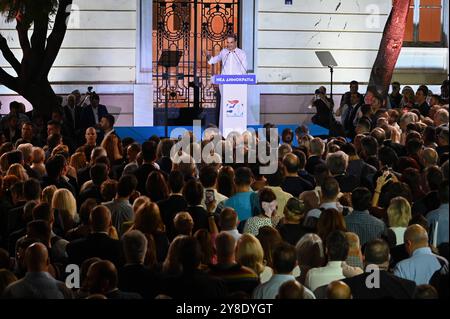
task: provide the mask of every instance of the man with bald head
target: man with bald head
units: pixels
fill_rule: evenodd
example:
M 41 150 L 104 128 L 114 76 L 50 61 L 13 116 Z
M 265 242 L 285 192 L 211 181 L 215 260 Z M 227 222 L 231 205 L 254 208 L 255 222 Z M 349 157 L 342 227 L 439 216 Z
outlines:
M 27 268 L 27 272 L 24 278 L 9 285 L 4 292 L 4 297 L 10 299 L 72 299 L 72 293 L 66 286 L 64 283 L 56 280 L 48 273 L 49 260 L 48 251 L 45 245 L 38 243 L 34 243 L 27 248 L 25 254 L 25 263 Z
M 224 280 L 228 293 L 232 293 L 242 291 L 247 293 L 250 295 L 254 289 L 259 285 L 259 277 L 254 271 L 247 267 L 241 265 L 236 262 L 235 254 L 236 240 L 230 232 L 221 232 L 216 238 L 215 242 L 217 254 L 217 264 L 209 266 L 209 275 L 220 278 Z
M 394 273 L 396 276 L 414 281 L 418 285 L 428 284 L 431 278 L 435 272 L 441 269 L 445 265 L 449 262 L 443 257 L 434 254 L 429 246 L 429 239 L 427 231 L 420 225 L 415 224 L 410 226 L 409 226 L 405 232 L 404 237 L 405 247 L 410 257 L 398 263 L 394 269 Z
M 342 281 L 332 281 L 327 287 L 326 291 L 326 295 L 327 299 L 337 299 L 341 300 L 348 299 L 352 299 L 352 295 L 350 287 L 345 283 Z
M 364 261 L 365 271 L 363 274 L 342 280 L 346 284 L 350 287 L 353 299 L 383 299 L 387 298 L 406 299 L 410 299 L 413 297 L 416 285 L 413 281 L 400 278 L 392 274 L 388 270 L 389 266 L 390 252 L 388 244 L 383 239 L 376 239 L 366 243 L 364 254 Z
M 117 288 L 118 282 L 118 277 L 117 270 L 113 263 L 107 260 L 104 260 L 93 263 L 89 268 L 87 275 L 88 290 L 90 295 L 102 295 L 109 299 L 141 299 L 142 297 L 137 293 L 133 293 L 123 292 Z
M 314 188 L 312 184 L 298 175 L 298 172 L 300 168 L 300 163 L 299 159 L 294 153 L 289 153 L 284 156 L 283 161 L 283 165 L 285 169 L 285 176 L 284 181 L 281 186 L 283 190 L 288 193 L 297 198 L 298 198 L 301 193 L 305 191 L 311 190 Z
M 109 210 L 106 206 L 100 205 L 93 209 L 90 215 L 90 222 L 91 232 L 87 237 L 76 240 L 68 244 L 66 248 L 69 260 L 69 263 L 81 265 L 83 261 L 89 258 L 96 257 L 112 261 L 114 264 L 118 265 L 121 250 L 119 241 L 109 237 L 109 230 L 111 226 L 111 214 Z
M 90 127 L 86 129 L 84 139 L 85 137 L 85 141 L 84 148 L 87 160 L 90 161 L 91 159 L 91 153 L 93 149 L 97 146 L 97 132 L 95 128 L 91 127 Z
M 299 282 L 295 280 L 291 280 L 284 283 L 280 286 L 278 294 L 276 298 L 277 299 L 285 299 L 290 300 L 301 299 L 305 299 L 304 296 L 304 288 Z

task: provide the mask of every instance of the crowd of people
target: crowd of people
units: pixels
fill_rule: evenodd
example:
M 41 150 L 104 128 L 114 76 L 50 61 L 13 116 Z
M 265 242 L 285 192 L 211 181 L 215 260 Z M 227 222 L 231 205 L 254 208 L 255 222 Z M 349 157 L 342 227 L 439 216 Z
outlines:
M 77 90 L 67 97 L 67 105 L 53 111 L 50 122 L 26 113 L 22 103 L 11 102 L 10 111 L 0 122 L 0 297 L 11 299 L 31 298 L 50 299 L 165 299 L 367 299 L 371 298 L 420 299 L 448 298 L 449 186 L 449 140 L 448 81 L 443 83 L 440 95 L 434 95 L 423 85 L 416 92 L 395 82 L 392 93 L 385 99 L 370 87 L 365 95 L 358 92 L 358 83 L 353 81 L 336 110 L 323 87 L 317 91 L 314 103 L 318 111 L 313 121 L 330 129 L 330 136 L 323 138 L 310 136 L 307 126 L 283 130 L 276 149 L 270 148 L 268 141 L 273 124 L 267 124 L 264 136 L 247 133 L 233 140 L 221 140 L 211 152 L 212 162 L 194 161 L 189 151 L 180 151 L 177 156 L 188 160 L 176 162 L 170 152 L 177 141 L 153 136 L 143 143 L 115 134 L 113 118 L 94 93 L 84 100 Z M 261 174 L 262 162 L 250 163 L 251 139 L 267 142 L 267 151 L 276 152 L 278 161 L 275 174 Z M 228 150 L 244 152 L 244 163 L 224 161 Z M 189 134 L 192 143 L 199 138 Z

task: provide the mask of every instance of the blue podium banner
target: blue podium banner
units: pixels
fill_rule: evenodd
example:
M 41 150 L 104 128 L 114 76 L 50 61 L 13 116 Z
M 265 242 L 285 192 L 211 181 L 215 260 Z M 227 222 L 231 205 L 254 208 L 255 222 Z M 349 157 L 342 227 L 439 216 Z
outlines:
M 213 84 L 222 85 L 256 85 L 256 75 L 254 74 L 249 74 L 245 75 L 215 75 L 212 80 Z

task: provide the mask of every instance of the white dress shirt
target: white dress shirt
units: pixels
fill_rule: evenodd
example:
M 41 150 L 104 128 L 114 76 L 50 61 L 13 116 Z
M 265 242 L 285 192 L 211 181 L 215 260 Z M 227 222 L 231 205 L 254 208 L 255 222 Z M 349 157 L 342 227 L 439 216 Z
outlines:
M 293 275 L 283 274 L 274 274 L 269 281 L 256 287 L 253 293 L 253 299 L 275 299 L 282 284 L 288 281 L 295 280 L 295 278 Z M 315 299 L 314 294 L 306 287 L 304 287 L 304 299 Z
M 305 285 L 313 291 L 322 286 L 327 285 L 333 281 L 340 280 L 345 278 L 343 271 L 342 265 L 342 261 L 330 261 L 325 267 L 315 268 L 309 270 L 306 276 Z
M 233 52 L 225 48 L 216 56 L 211 58 L 208 62 L 208 64 L 212 65 L 216 64 L 220 62 L 222 63 L 222 75 L 242 75 L 247 74 L 247 69 L 248 69 L 246 53 L 242 49 L 236 48 Z

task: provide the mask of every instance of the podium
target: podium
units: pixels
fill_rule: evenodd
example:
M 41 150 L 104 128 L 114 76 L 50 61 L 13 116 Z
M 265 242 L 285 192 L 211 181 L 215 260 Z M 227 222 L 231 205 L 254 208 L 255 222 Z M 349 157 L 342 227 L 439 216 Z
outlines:
M 256 85 L 256 75 L 252 74 L 247 74 L 245 75 L 217 75 L 213 77 L 213 84 L 219 85 L 221 93 L 221 109 L 219 129 L 223 137 L 227 137 L 232 132 L 237 132 L 241 134 L 247 130 L 248 98 L 248 85 Z

